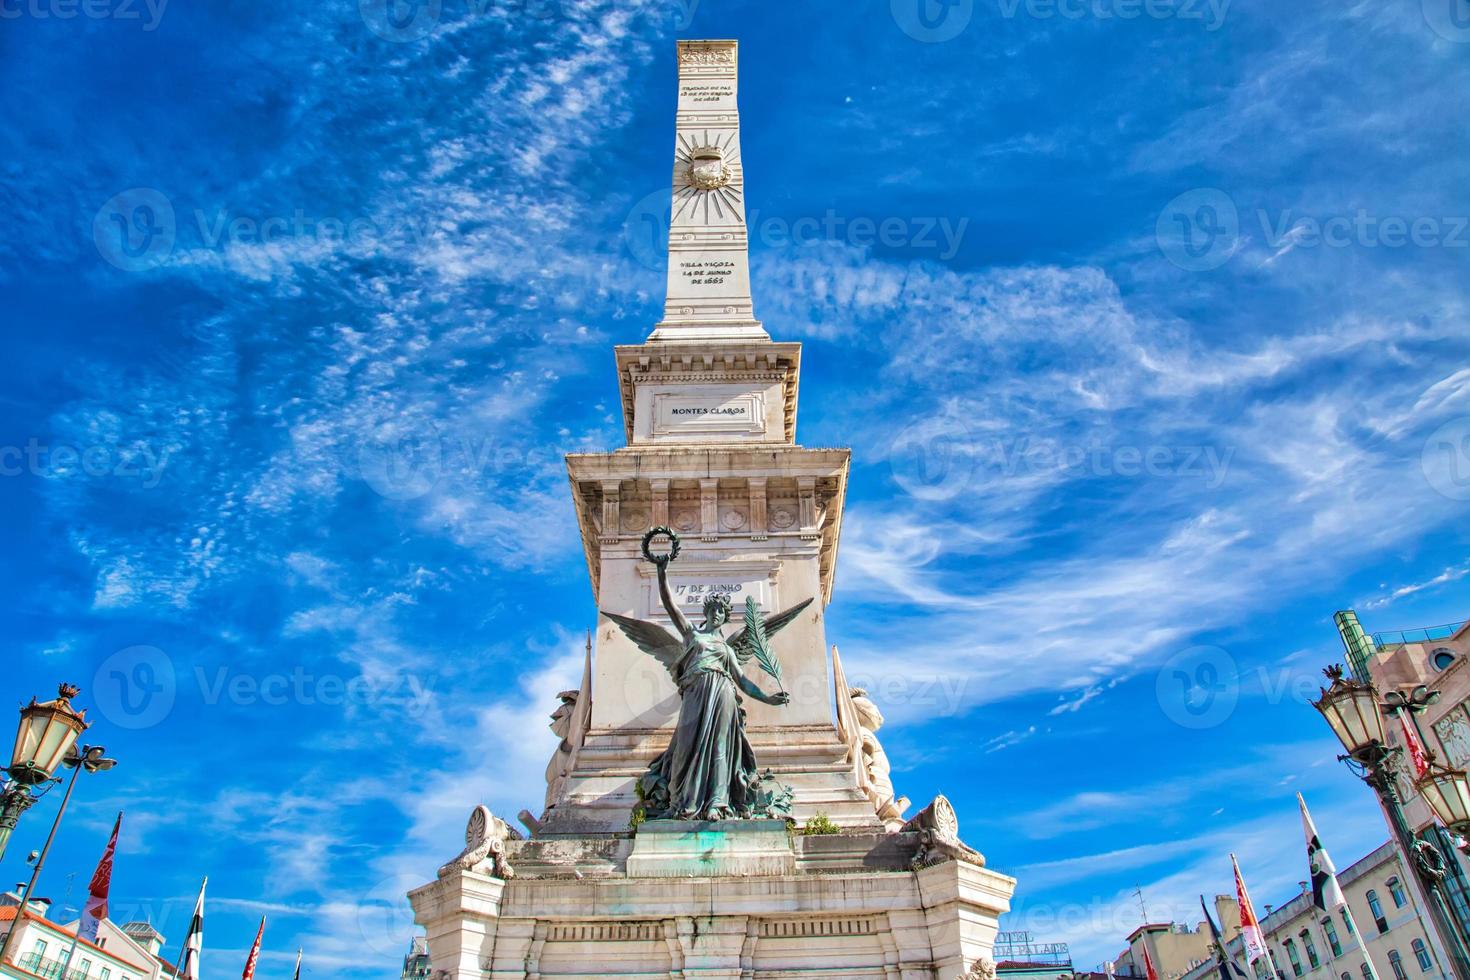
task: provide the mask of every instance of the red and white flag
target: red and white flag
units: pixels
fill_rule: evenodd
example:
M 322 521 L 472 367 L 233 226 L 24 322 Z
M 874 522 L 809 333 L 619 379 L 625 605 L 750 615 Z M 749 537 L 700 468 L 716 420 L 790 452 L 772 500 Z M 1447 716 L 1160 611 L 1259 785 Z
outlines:
M 1260 925 L 1248 895 L 1235 855 L 1230 854 L 1235 877 L 1240 915 L 1240 927 L 1247 964 L 1253 964 L 1260 959 L 1267 958 L 1269 954 Z
M 242 980 L 253 980 L 259 956 L 262 941 L 265 922 L 265 917 L 263 916 L 256 936 L 245 965 Z
M 1143 941 L 1143 949 L 1146 980 L 1159 980 L 1159 977 L 1148 950 L 1147 939 L 1146 935 L 1142 937 Z
M 1423 778 L 1428 773 L 1428 760 L 1426 751 L 1414 725 L 1404 710 L 1396 712 L 1401 724 L 1408 753 L 1411 759 L 1416 778 Z
M 78 937 L 96 943 L 100 922 L 108 916 L 108 898 L 114 858 L 122 815 L 119 811 L 107 846 L 91 880 L 88 898 L 83 908 L 78 926 Z

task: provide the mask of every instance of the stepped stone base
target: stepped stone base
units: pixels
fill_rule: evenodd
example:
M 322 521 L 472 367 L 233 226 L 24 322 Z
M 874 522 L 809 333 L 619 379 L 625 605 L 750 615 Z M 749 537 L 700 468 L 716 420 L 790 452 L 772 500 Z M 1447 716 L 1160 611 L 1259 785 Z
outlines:
M 661 820 L 642 825 L 636 835 L 507 841 L 505 857 L 514 870 L 511 879 L 495 878 L 486 867 L 447 866 L 439 880 L 410 893 L 417 921 L 427 930 L 436 975 L 452 980 L 535 980 L 541 978 L 604 980 L 608 977 L 764 980 L 807 976 L 859 980 L 957 980 L 991 952 L 999 916 L 1008 910 L 1015 880 L 985 868 L 978 853 L 934 848 L 932 837 L 920 832 L 791 836 L 781 822 L 726 822 L 724 827 Z

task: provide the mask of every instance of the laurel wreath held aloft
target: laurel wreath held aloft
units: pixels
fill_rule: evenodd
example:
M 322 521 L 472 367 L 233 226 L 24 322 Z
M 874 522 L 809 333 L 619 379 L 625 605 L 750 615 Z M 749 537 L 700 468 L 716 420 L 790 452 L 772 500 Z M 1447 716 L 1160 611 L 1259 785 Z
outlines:
M 643 536 L 641 544 L 641 552 L 645 559 L 654 564 L 659 564 L 675 560 L 679 556 L 681 546 L 678 534 L 671 528 L 667 526 L 656 526 L 647 531 Z M 653 539 L 660 535 L 668 537 L 671 543 L 671 550 L 665 557 L 655 557 L 650 550 L 650 545 Z

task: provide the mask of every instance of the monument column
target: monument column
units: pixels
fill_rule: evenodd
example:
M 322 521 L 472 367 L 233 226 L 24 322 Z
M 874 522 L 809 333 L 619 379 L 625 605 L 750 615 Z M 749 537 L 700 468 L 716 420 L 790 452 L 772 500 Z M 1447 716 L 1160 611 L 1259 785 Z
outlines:
M 666 302 L 664 316 L 649 340 L 768 340 L 768 335 L 754 315 L 750 281 L 737 92 L 737 44 L 733 41 L 680 41 L 678 47 L 679 84 Z

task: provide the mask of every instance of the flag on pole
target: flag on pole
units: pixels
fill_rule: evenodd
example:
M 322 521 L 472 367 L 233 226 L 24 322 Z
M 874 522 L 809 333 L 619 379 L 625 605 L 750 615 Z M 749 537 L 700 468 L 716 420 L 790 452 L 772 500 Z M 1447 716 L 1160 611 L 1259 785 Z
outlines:
M 266 918 L 263 915 L 254 942 L 247 958 L 241 980 L 253 980 L 260 952 Z
M 1244 970 L 1230 957 L 1220 931 L 1207 906 L 1203 895 L 1200 895 L 1200 903 L 1215 946 L 1218 970 L 1221 980 L 1238 980 L 1247 976 Z
M 300 980 L 301 976 L 302 952 L 301 948 L 299 948 L 294 971 L 293 980 Z
M 1240 925 L 1247 963 L 1254 964 L 1257 960 L 1268 957 L 1269 953 L 1262 931 L 1247 892 L 1235 855 L 1231 854 L 1240 912 Z
M 96 943 L 100 922 L 108 915 L 108 898 L 114 858 L 122 815 L 119 811 L 108 843 L 91 880 L 88 898 L 83 908 L 78 926 L 77 937 Z
M 201 885 L 188 932 L 185 939 L 183 952 L 177 976 L 185 980 L 199 980 L 200 962 L 202 951 L 203 905 L 207 877 L 205 877 Z
M 1299 792 L 1297 796 L 1306 841 L 1314 906 L 1323 913 L 1330 913 L 1345 904 L 1345 899 L 1336 876 L 1336 869 L 1320 840 L 1315 826 L 1303 797 Z
M 1159 980 L 1158 974 L 1150 956 L 1147 943 L 1147 934 L 1145 933 L 1141 938 L 1143 946 L 1144 961 L 1146 980 Z
M 1415 775 L 1418 779 L 1424 777 L 1428 771 L 1428 760 L 1426 751 L 1414 725 L 1408 715 L 1406 710 L 1400 710 L 1396 712 L 1402 727 L 1408 753 L 1412 761 Z

